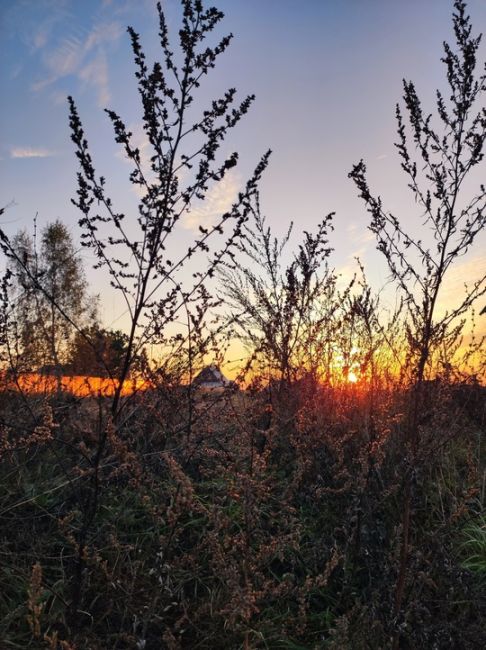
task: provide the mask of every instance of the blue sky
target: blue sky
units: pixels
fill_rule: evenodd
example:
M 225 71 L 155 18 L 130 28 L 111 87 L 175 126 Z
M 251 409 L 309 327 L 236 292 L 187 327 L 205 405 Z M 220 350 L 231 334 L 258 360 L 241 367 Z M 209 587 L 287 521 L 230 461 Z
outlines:
M 213 218 L 218 211 L 225 209 L 266 148 L 275 151 L 261 186 L 263 208 L 276 234 L 284 234 L 291 219 L 295 220 L 294 244 L 304 229 L 312 230 L 327 212 L 337 211 L 333 263 L 346 277 L 352 272 L 354 255 L 361 256 L 376 287 L 385 282 L 386 270 L 366 229 L 369 218 L 346 174 L 362 156 L 368 163 L 370 184 L 383 195 L 386 206 L 411 223 L 413 210 L 393 145 L 395 138 L 394 106 L 401 93 L 401 78 L 413 79 L 425 104 L 432 108 L 435 87 L 443 86 L 442 40 L 452 40 L 450 18 L 452 3 L 444 0 L 221 0 L 213 2 L 227 14 L 220 32 L 234 32 L 234 42 L 201 90 L 201 107 L 231 85 L 243 95 L 256 93 L 254 108 L 228 140 L 227 151 L 238 149 L 241 162 L 222 187 L 186 221 L 175 241 L 186 242 L 193 227 Z M 40 226 L 59 217 L 69 225 L 76 237 L 79 214 L 69 201 L 76 191 L 76 163 L 69 135 L 66 96 L 71 93 L 77 102 L 99 173 L 106 174 L 115 198 L 126 208 L 135 207 L 136 197 L 128 185 L 128 170 L 112 139 L 109 123 L 101 107 L 115 108 L 143 143 L 127 24 L 140 33 L 149 58 L 158 56 L 154 0 L 0 0 L 0 32 L 3 48 L 0 72 L 3 91 L 0 112 L 0 195 L 2 205 L 15 201 L 4 217 L 3 225 L 9 233 L 30 225 L 36 212 Z M 485 236 L 474 253 L 460 262 L 449 289 L 450 298 L 461 291 L 462 280 L 486 270 Z M 102 293 L 106 322 L 117 323 L 118 305 L 96 274 L 88 273 L 93 291 Z M 471 0 L 468 5 L 477 32 L 486 28 L 486 1 Z M 171 29 L 177 31 L 178 1 L 164 2 Z

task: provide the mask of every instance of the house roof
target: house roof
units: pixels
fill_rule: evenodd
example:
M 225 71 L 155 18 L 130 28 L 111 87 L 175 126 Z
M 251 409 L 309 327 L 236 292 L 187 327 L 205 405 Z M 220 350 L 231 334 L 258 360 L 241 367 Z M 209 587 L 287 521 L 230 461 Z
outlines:
M 193 383 L 200 386 L 209 386 L 207 385 L 224 387 L 225 386 L 229 386 L 233 383 L 225 377 L 220 370 L 219 367 L 212 363 L 211 365 L 204 367 L 198 375 L 194 379 Z

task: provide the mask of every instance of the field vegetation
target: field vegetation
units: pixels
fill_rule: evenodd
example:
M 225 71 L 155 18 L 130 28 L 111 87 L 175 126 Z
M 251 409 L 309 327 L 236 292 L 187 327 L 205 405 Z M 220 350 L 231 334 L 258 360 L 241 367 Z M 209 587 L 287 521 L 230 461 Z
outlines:
M 391 214 L 368 182 L 365 162 L 357 161 L 348 174 L 370 215 L 369 227 L 386 262 L 396 306 L 392 313 L 383 307 L 381 293 L 369 284 L 364 266 L 345 284 L 331 265 L 334 213 L 325 216 L 314 233 L 304 232 L 293 256 L 288 255 L 289 237 L 275 238 L 260 207 L 259 182 L 272 156 L 265 152 L 231 208 L 182 250 L 173 243 L 182 217 L 238 164 L 238 153 L 223 156 L 233 128 L 251 108 L 253 96 L 238 101 L 234 88 L 205 108 L 198 105 L 197 90 L 230 44 L 231 35 L 214 41 L 223 13 L 196 0 L 182 0 L 179 37 L 169 34 L 162 6 L 158 5 L 161 62 L 148 63 L 138 34 L 129 27 L 144 127 L 152 155 L 145 160 L 119 114 L 107 110 L 116 139 L 132 166 L 130 178 L 140 197 L 137 215 L 125 214 L 109 195 L 106 179 L 97 171 L 74 97 L 69 98 L 71 136 L 79 164 L 77 204 L 82 244 L 95 256 L 98 273 L 106 274 L 131 318 L 127 331 L 113 331 L 102 324 L 69 229 L 57 220 L 38 233 L 0 234 L 5 261 L 0 304 L 1 381 L 0 404 L 0 648 L 67 650 L 285 649 L 289 650 L 476 649 L 486 646 L 486 350 L 479 332 L 486 292 L 486 277 L 470 284 L 447 312 L 437 308 L 449 273 L 460 258 L 475 248 L 486 224 L 486 191 L 483 184 L 470 193 L 470 171 L 484 165 L 486 75 L 478 56 L 480 43 L 462 0 L 453 3 L 454 46 L 445 45 L 446 94 L 438 93 L 434 113 L 425 112 L 412 81 L 404 82 L 403 102 L 397 105 L 397 149 L 414 205 L 420 206 L 423 225 L 418 237 L 398 214 Z M 195 378 L 209 362 L 223 367 L 228 348 L 236 340 L 246 352 L 231 385 L 204 392 Z

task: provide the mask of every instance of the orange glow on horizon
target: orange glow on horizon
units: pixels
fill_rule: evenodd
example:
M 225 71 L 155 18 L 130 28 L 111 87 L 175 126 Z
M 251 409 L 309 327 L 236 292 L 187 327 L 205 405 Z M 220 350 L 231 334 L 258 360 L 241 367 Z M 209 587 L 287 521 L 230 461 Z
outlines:
M 77 397 L 90 397 L 94 396 L 113 397 L 119 381 L 108 378 L 90 376 L 66 376 L 56 377 L 52 375 L 43 375 L 39 373 L 22 373 L 15 379 L 4 378 L 4 384 L 5 388 L 34 394 L 53 393 L 60 389 Z M 151 388 L 152 384 L 146 380 L 139 378 L 130 378 L 125 381 L 121 390 L 121 396 L 127 396 L 139 391 Z

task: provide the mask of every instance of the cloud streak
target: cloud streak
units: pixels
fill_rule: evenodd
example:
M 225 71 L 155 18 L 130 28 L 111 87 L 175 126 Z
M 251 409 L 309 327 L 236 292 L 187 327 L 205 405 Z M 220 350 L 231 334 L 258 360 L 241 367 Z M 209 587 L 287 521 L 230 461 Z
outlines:
M 466 260 L 460 261 L 453 266 L 445 276 L 444 281 L 439 297 L 437 308 L 438 313 L 442 314 L 447 310 L 452 310 L 462 303 L 466 295 L 466 285 L 470 290 L 474 283 L 479 281 L 486 276 L 486 259 L 479 256 L 474 256 Z M 483 305 L 484 299 L 477 306 L 480 310 Z
M 32 91 L 39 91 L 58 82 L 62 79 L 71 76 L 75 76 L 83 83 L 93 87 L 97 91 L 99 106 L 105 106 L 109 101 L 110 97 L 107 60 L 104 47 L 117 41 L 123 33 L 121 25 L 115 21 L 107 23 L 100 23 L 88 32 L 72 33 L 64 38 L 53 48 L 44 48 L 42 59 L 48 75 L 32 84 Z
M 108 70 L 106 58 L 102 52 L 96 58 L 91 61 L 85 66 L 79 70 L 78 77 L 83 81 L 94 86 L 97 90 L 99 107 L 103 107 L 107 105 L 110 100 L 110 96 L 108 74 Z
M 228 172 L 223 179 L 210 189 L 205 199 L 200 205 L 193 208 L 185 214 L 182 223 L 183 227 L 188 230 L 197 231 L 200 226 L 207 228 L 215 224 L 218 218 L 224 213 L 229 211 L 241 187 L 240 177 L 235 173 Z
M 15 147 L 10 150 L 10 157 L 14 159 L 37 158 L 44 158 L 51 157 L 55 155 L 55 153 L 49 150 L 42 148 L 35 148 L 27 147 L 23 148 L 19 147 Z

